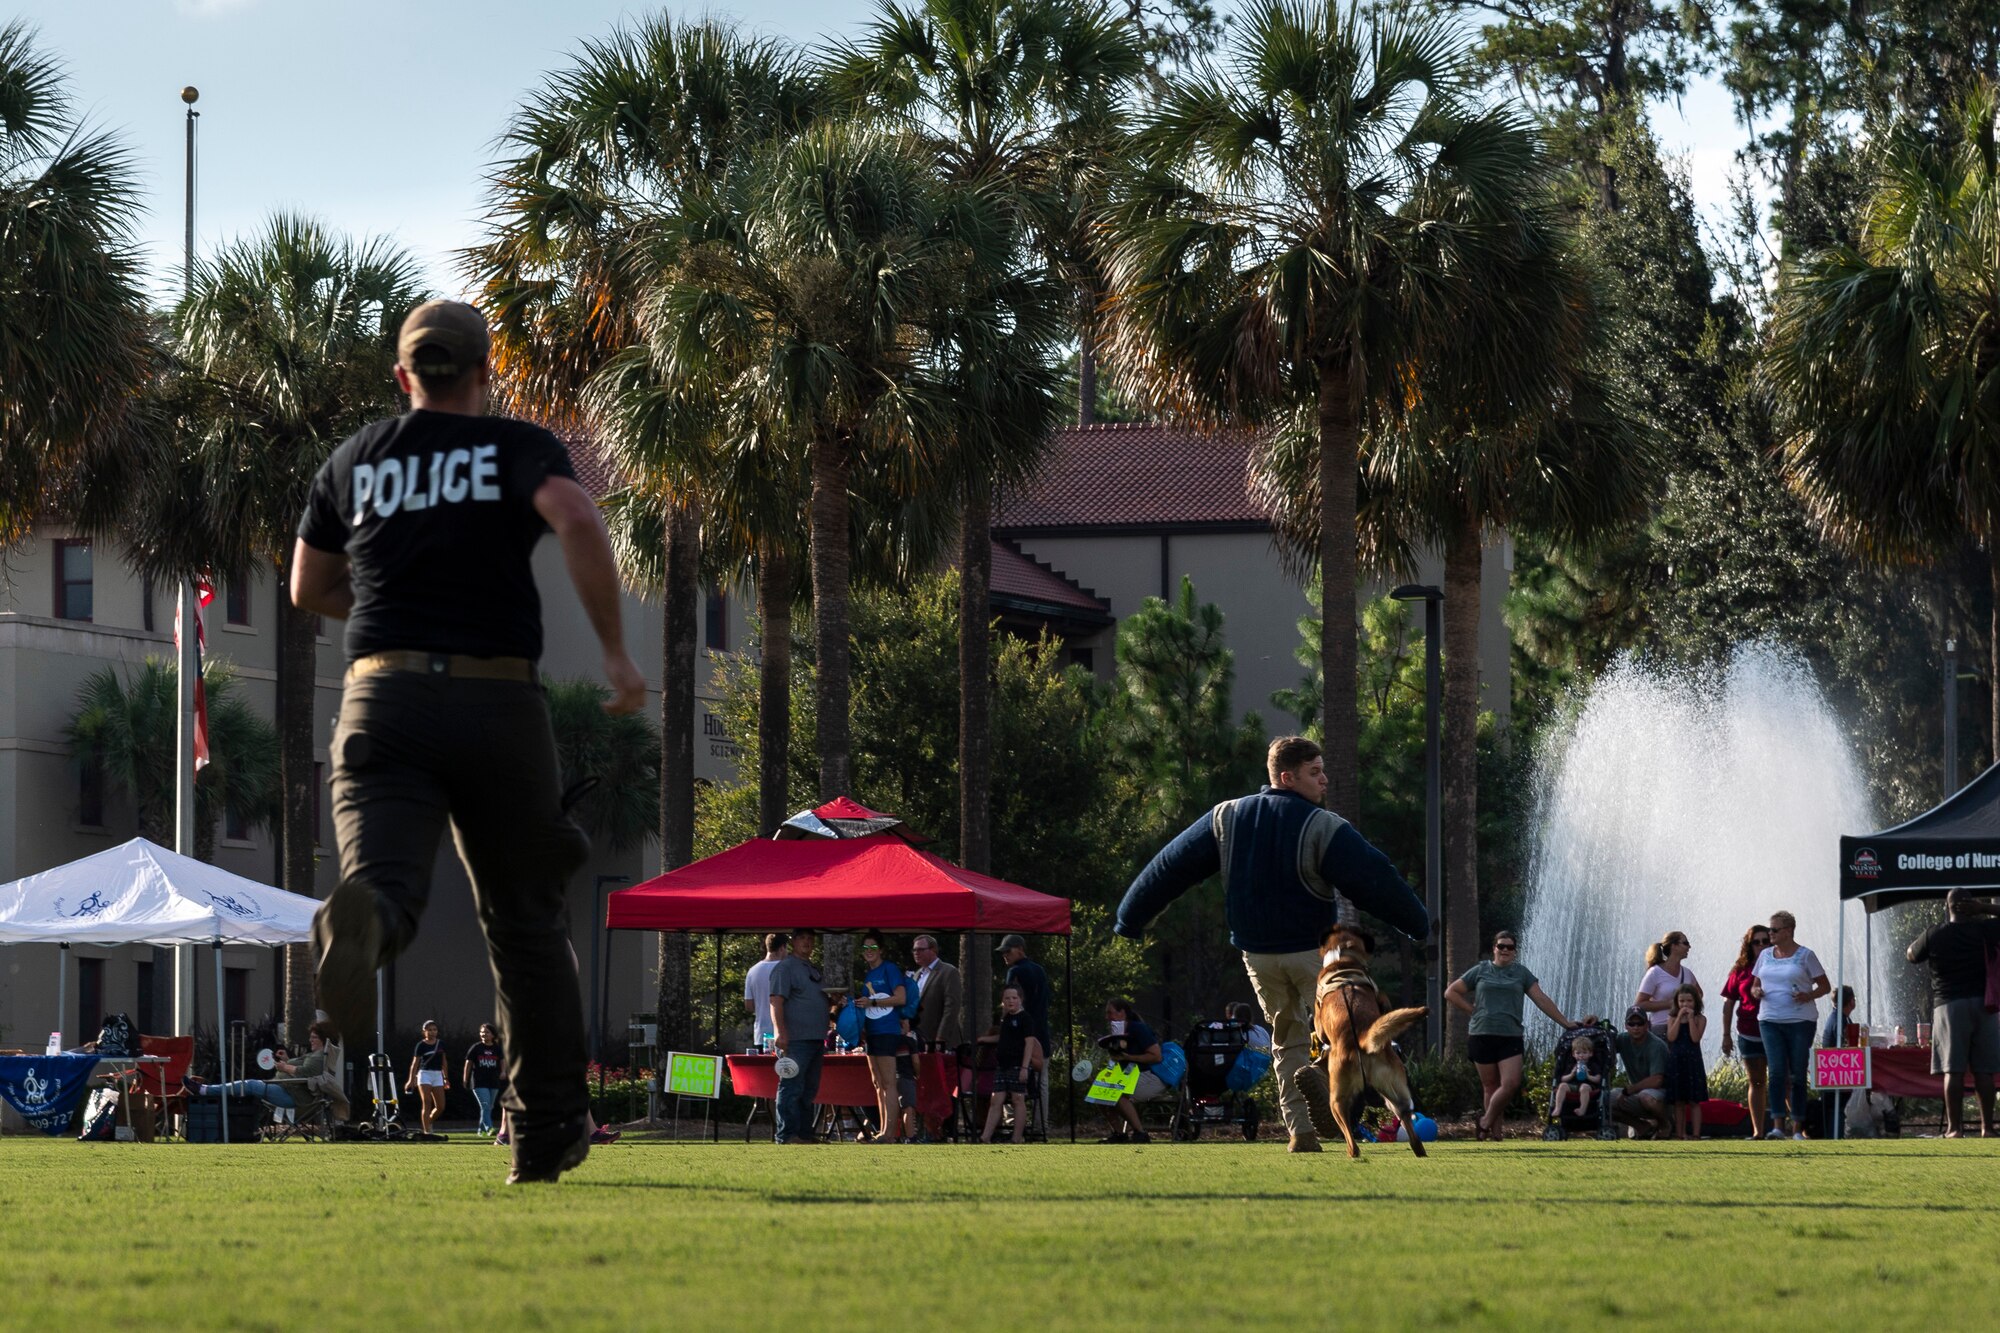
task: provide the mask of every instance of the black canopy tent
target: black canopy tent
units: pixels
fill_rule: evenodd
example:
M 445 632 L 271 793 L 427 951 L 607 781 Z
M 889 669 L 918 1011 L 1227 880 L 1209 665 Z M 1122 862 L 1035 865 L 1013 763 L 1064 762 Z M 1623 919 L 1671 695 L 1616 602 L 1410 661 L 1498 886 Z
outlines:
M 1903 903 L 1941 899 L 1954 888 L 2000 893 L 2000 764 L 1995 765 L 1932 809 L 1901 824 L 1868 836 L 1843 836 L 1840 841 L 1839 945 L 1834 992 L 1836 1009 L 1844 981 L 1846 904 L 1857 899 L 1864 906 L 1864 1018 L 1872 1023 L 1872 922 L 1875 912 Z
M 1865 837 L 1841 837 L 1841 903 L 1859 899 L 1869 914 L 1899 903 L 1940 899 L 1953 888 L 2000 892 L 2000 764 L 1995 765 L 1936 807 L 1899 825 Z

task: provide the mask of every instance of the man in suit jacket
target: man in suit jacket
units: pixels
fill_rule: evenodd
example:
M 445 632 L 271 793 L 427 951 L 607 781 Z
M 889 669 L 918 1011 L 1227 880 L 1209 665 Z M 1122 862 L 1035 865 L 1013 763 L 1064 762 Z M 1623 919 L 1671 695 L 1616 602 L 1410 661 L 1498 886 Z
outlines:
M 963 987 L 960 971 L 939 956 L 936 938 L 921 934 L 913 942 L 916 984 L 919 988 L 919 1009 L 915 1029 L 925 1051 L 942 1050 L 959 1053 L 965 1040 Z M 938 1117 L 927 1115 L 923 1117 L 923 1133 L 918 1142 L 934 1141 L 942 1135 L 943 1123 Z
M 927 1048 L 954 1051 L 965 1042 L 963 988 L 959 971 L 940 957 L 935 937 L 920 934 L 913 943 L 913 951 L 920 996 L 917 1031 Z

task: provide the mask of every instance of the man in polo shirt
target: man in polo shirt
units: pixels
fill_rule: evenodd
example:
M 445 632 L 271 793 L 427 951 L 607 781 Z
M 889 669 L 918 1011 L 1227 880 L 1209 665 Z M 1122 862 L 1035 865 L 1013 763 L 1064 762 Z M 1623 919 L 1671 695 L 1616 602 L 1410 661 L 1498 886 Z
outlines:
M 538 672 L 543 627 L 530 556 L 541 537 L 552 530 L 601 648 L 612 713 L 633 713 L 646 701 L 646 682 L 622 645 L 617 570 L 596 505 L 576 482 L 564 444 L 540 426 L 484 414 L 490 376 L 486 322 L 471 305 L 435 300 L 412 310 L 400 329 L 395 377 L 412 411 L 365 426 L 335 449 L 310 486 L 293 558 L 290 595 L 303 610 L 346 621 L 347 674 L 332 749 L 332 796 L 342 879 L 315 918 L 320 1004 L 340 1031 L 368 1031 L 374 1024 L 374 973 L 410 945 L 427 902 L 437 846 L 448 822 L 469 876 L 493 971 L 506 1046 L 513 1183 L 554 1180 L 586 1156 L 589 1132 L 583 1009 L 568 927 L 567 878 L 588 856 L 588 841 L 564 813 L 557 758 Z

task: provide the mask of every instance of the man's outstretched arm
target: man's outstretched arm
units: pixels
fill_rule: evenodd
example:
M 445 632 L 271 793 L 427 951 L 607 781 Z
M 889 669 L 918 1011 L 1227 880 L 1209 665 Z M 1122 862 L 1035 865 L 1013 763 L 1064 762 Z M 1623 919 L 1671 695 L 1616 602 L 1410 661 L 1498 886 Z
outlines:
M 1161 850 L 1136 877 L 1119 904 L 1113 929 L 1116 935 L 1132 939 L 1141 939 L 1146 926 L 1176 898 L 1220 869 L 1220 853 L 1209 812 L 1204 815 Z
M 1321 867 L 1322 876 L 1358 907 L 1420 942 L 1428 938 L 1431 922 L 1425 904 L 1402 878 L 1386 855 L 1366 840 L 1351 824 L 1343 823 L 1329 842 Z

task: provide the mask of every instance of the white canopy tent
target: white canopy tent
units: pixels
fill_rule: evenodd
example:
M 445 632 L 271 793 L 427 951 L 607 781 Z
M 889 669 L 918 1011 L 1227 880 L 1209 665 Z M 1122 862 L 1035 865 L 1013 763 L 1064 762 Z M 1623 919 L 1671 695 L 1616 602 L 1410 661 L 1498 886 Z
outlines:
M 205 943 L 214 945 L 218 1040 L 221 1036 L 224 995 L 221 947 L 226 944 L 279 945 L 309 941 L 317 901 L 273 888 L 169 851 L 145 839 L 137 838 L 113 848 L 0 886 L 0 943 L 28 943 L 171 946 Z M 58 1023 L 66 1010 L 66 946 L 58 966 Z M 221 1123 L 227 1141 L 226 1099 Z

